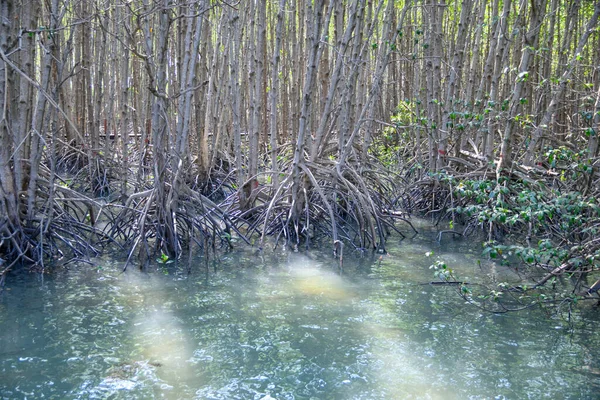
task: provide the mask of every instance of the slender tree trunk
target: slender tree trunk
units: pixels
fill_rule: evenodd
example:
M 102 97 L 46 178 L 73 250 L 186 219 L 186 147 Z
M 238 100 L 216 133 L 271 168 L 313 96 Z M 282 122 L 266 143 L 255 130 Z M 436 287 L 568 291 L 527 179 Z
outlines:
M 151 126 L 154 164 L 154 192 L 153 196 L 156 202 L 157 210 L 157 247 L 163 249 L 170 256 L 176 256 L 178 252 L 174 220 L 174 210 L 167 200 L 168 156 L 170 152 L 168 146 L 169 117 L 168 112 L 169 100 L 166 93 L 167 85 L 167 62 L 168 36 L 172 20 L 169 15 L 169 0 L 163 0 L 158 13 L 158 23 L 152 30 L 149 19 L 152 15 L 148 14 L 143 23 L 143 29 L 145 37 L 146 67 L 149 83 L 148 87 L 153 96 Z M 144 6 L 149 9 L 148 0 L 144 0 Z M 145 232 L 142 231 L 141 236 L 145 237 Z
M 277 21 L 275 33 L 273 55 L 271 63 L 271 88 L 269 92 L 270 108 L 269 112 L 270 120 L 270 145 L 272 177 L 273 193 L 279 188 L 279 169 L 277 157 L 278 155 L 278 144 L 277 119 L 278 109 L 277 105 L 279 100 L 278 96 L 280 83 L 279 76 L 280 54 L 282 43 L 282 34 L 285 8 L 286 4 L 286 0 L 280 0 L 277 15 Z
M 518 75 L 515 82 L 509 108 L 508 116 L 503 134 L 500 152 L 496 170 L 497 176 L 500 177 L 501 172 L 506 166 L 510 166 L 512 162 L 512 138 L 515 120 L 521 106 L 522 91 L 529 77 L 529 66 L 535 50 L 535 46 L 538 40 L 540 30 L 539 27 L 543 19 L 546 4 L 546 0 L 542 0 L 535 4 L 530 5 L 530 19 L 529 28 L 524 36 L 523 43 L 524 48 L 522 52 Z
M 201 182 L 207 182 L 210 174 L 210 163 L 211 157 L 209 151 L 209 140 L 213 139 L 213 143 L 216 136 L 217 136 L 216 115 L 218 112 L 216 105 L 218 97 L 217 91 L 218 69 L 220 59 L 221 35 L 217 35 L 218 37 L 212 49 L 213 51 L 210 60 L 209 76 L 207 86 L 205 115 L 203 127 L 204 128 L 201 132 L 199 152 L 199 173 Z M 222 14 L 218 29 L 219 34 L 223 27 L 224 16 Z M 207 39 L 210 40 L 210 34 Z
M 10 90 L 7 78 L 8 72 L 8 67 L 5 61 L 7 51 L 9 51 L 9 43 L 14 39 L 11 21 L 15 11 L 13 1 L 4 1 L 0 3 L 0 50 L 2 53 L 0 60 L 0 200 L 0 231 L 4 230 L 4 224 L 7 223 L 12 228 L 20 228 L 20 219 L 18 209 L 18 192 L 13 171 L 11 167 L 12 161 L 11 160 L 13 145 L 13 136 L 9 130 L 9 96 Z M 24 125 L 21 129 L 28 129 Z
M 599 86 L 594 107 L 594 117 L 592 131 L 589 138 L 588 145 L 588 160 L 593 160 L 597 156 L 598 152 L 598 147 L 599 141 L 598 137 L 600 134 L 600 86 Z
M 438 3 L 437 0 L 432 0 L 427 7 L 428 15 L 427 36 L 425 45 L 428 46 L 426 53 L 427 88 L 428 98 L 428 125 L 430 141 L 430 170 L 435 171 L 443 165 L 442 160 L 445 156 L 445 153 L 439 154 L 441 115 L 441 110 L 440 103 L 442 103 L 441 92 L 442 24 L 444 11 L 446 5 L 444 1 Z
M 41 87 L 44 93 L 38 91 L 37 95 L 36 104 L 33 114 L 31 130 L 32 137 L 31 142 L 31 152 L 29 160 L 30 166 L 30 171 L 27 195 L 27 220 L 33 221 L 36 211 L 36 204 L 40 163 L 43 153 L 45 128 L 47 125 L 47 99 L 46 94 L 50 92 L 50 83 L 53 60 L 53 50 L 55 43 L 56 37 L 53 35 L 46 45 L 46 53 L 42 56 L 41 75 Z M 48 17 L 51 32 L 57 31 L 60 25 L 61 17 L 59 9 L 59 0 L 52 0 L 51 6 Z
M 319 154 L 320 149 L 326 144 L 329 132 L 326 132 L 331 117 L 333 104 L 339 83 L 342 77 L 342 68 L 344 63 L 346 51 L 352 35 L 357 25 L 357 14 L 356 10 L 360 0 L 354 0 L 349 13 L 349 19 L 344 34 L 342 34 L 337 42 L 336 51 L 337 56 L 331 77 L 324 106 L 316 133 L 312 145 L 310 153 L 310 160 L 315 161 Z
M 451 124 L 456 117 L 455 98 L 458 86 L 462 77 L 462 72 L 465 48 L 472 6 L 472 0 L 464 0 L 461 6 L 462 7 L 456 40 L 456 43 L 447 81 L 447 86 L 444 104 L 444 112 L 441 127 L 441 136 L 438 151 L 438 166 L 443 167 L 446 163 L 445 157 L 447 153 L 448 141 L 452 129 Z
M 27 127 L 31 126 L 32 110 L 31 106 L 34 102 L 34 93 L 31 85 L 26 79 L 22 78 L 19 81 L 19 97 L 18 118 L 14 118 L 17 122 L 12 129 L 14 137 L 14 169 L 15 181 L 18 191 L 27 191 L 29 165 L 25 161 L 29 156 L 30 138 Z M 29 76 L 34 76 L 35 54 L 36 56 L 34 34 L 26 34 L 22 36 L 21 49 L 19 53 L 20 57 L 22 71 Z M 21 6 L 22 17 L 27 27 L 33 28 L 37 26 L 37 20 L 39 13 L 39 8 L 35 7 Z
M 316 0 L 314 6 L 311 28 L 308 33 L 310 40 L 309 55 L 303 91 L 301 112 L 292 165 L 292 175 L 293 179 L 292 196 L 292 201 L 295 205 L 293 212 L 292 219 L 296 220 L 299 216 L 302 210 L 300 198 L 299 194 L 301 182 L 301 163 L 304 163 L 304 157 L 305 139 L 309 118 L 308 114 L 313 97 L 312 89 L 314 80 L 316 79 L 319 61 L 318 57 L 320 42 L 320 38 L 322 27 L 322 16 L 324 0 Z
M 500 0 L 494 0 L 492 7 L 490 18 L 492 22 L 488 30 L 488 35 L 491 36 L 487 49 L 487 56 L 483 68 L 483 75 L 475 94 L 474 109 L 474 114 L 480 115 L 487 106 L 489 97 L 489 92 L 493 76 L 493 72 L 496 48 L 500 34 L 501 36 L 500 23 L 501 19 L 499 13 Z M 485 153 L 489 147 L 488 144 L 490 135 L 489 131 L 484 132 L 480 129 L 475 140 L 477 145 L 481 147 L 482 152 Z
M 589 38 L 597 24 L 600 16 L 600 1 L 596 1 L 594 12 L 587 25 L 579 41 L 574 55 L 566 66 L 561 76 L 559 85 L 550 102 L 539 125 L 532 134 L 531 140 L 525 154 L 524 161 L 525 165 L 531 165 L 534 160 L 535 152 L 544 133 L 547 129 L 564 93 L 575 69 L 579 63 L 579 59 Z
M 257 18 L 256 33 L 256 47 L 253 56 L 254 73 L 250 80 L 253 85 L 254 96 L 251 99 L 253 112 L 252 119 L 252 128 L 249 136 L 249 167 L 248 167 L 250 182 L 250 192 L 256 190 L 258 186 L 258 181 L 256 177 L 258 173 L 259 147 L 261 132 L 263 113 L 263 106 L 266 87 L 263 86 L 263 77 L 265 74 L 264 55 L 266 36 L 266 0 L 258 0 L 256 7 Z
M 353 105 L 353 100 L 356 95 L 356 85 L 358 78 L 359 68 L 361 49 L 363 44 L 359 34 L 355 34 L 352 44 L 350 63 L 350 72 L 346 80 L 345 88 L 342 99 L 342 106 L 340 118 L 340 128 L 338 142 L 338 149 L 341 151 L 345 147 L 351 128 L 354 114 Z M 357 15 L 356 32 L 361 32 L 364 28 L 365 0 L 361 0 L 358 6 Z
M 85 104 L 85 110 L 87 111 L 86 120 L 86 125 L 84 131 L 89 135 L 90 139 L 89 145 L 93 151 L 91 153 L 94 158 L 99 146 L 99 134 L 96 117 L 94 115 L 95 109 L 93 103 L 93 91 L 92 71 L 93 49 L 92 36 L 88 34 L 92 28 L 91 22 L 87 21 L 82 27 L 80 34 L 81 38 L 81 60 L 83 76 L 83 85 L 85 88 L 83 100 Z M 86 14 L 92 5 L 82 0 L 82 11 Z M 89 160 L 89 164 L 93 164 L 93 160 Z
M 241 106 L 240 74 L 239 59 L 241 55 L 240 50 L 240 46 L 242 38 L 242 29 L 240 25 L 240 17 L 237 11 L 230 10 L 229 19 L 229 27 L 232 40 L 229 47 L 230 57 L 230 69 L 229 92 L 231 100 L 231 108 L 235 163 L 236 176 L 238 188 L 242 188 L 245 178 L 243 171 L 242 154 L 242 140 L 241 115 L 242 111 Z M 246 191 L 239 190 L 239 201 L 241 209 L 246 209 L 247 203 Z
M 511 0 L 504 0 L 503 11 L 497 26 L 498 37 L 496 39 L 495 51 L 491 78 L 489 95 L 487 105 L 487 126 L 484 155 L 489 160 L 493 159 L 494 146 L 498 127 L 497 116 L 500 108 L 499 104 L 501 99 L 499 94 L 501 83 L 500 81 L 503 68 L 508 62 L 505 51 L 508 40 L 506 32 L 510 13 Z M 526 5 L 529 0 L 522 0 L 520 16 L 524 14 Z
M 120 70 L 119 107 L 119 129 L 121 149 L 121 162 L 123 174 L 123 179 L 121 185 L 121 197 L 125 198 L 127 190 L 129 162 L 128 147 L 129 137 L 130 115 L 129 95 L 130 89 L 130 66 L 129 49 L 125 42 L 115 47 L 122 52 L 122 59 L 116 62 L 120 61 Z M 129 25 L 128 16 L 123 16 L 121 8 L 117 7 L 115 10 L 115 19 Z
M 176 147 L 172 170 L 174 175 L 173 190 L 174 195 L 178 196 L 179 187 L 181 184 L 181 169 L 186 158 L 189 147 L 189 135 L 192 117 L 192 101 L 194 94 L 193 86 L 194 87 L 196 68 L 202 33 L 203 23 L 204 1 L 197 4 L 188 6 L 187 11 L 189 15 L 194 15 L 194 17 L 187 21 L 183 48 L 184 54 L 181 66 L 180 87 L 179 91 L 182 95 L 179 100 L 179 104 L 177 116 L 176 141 Z M 206 170 L 201 170 L 201 179 L 205 179 Z M 203 160 L 199 163 L 205 168 L 207 162 Z M 208 158 L 208 154 L 200 154 L 200 156 Z
M 390 57 L 389 53 L 394 50 L 392 47 L 398 32 L 391 32 L 394 13 L 393 2 L 388 2 L 387 8 L 385 12 L 385 17 L 383 23 L 381 38 L 375 65 L 375 71 L 386 70 L 388 66 L 383 64 L 388 62 Z M 371 94 L 375 98 L 367 100 L 373 104 L 369 109 L 367 117 L 365 133 L 361 155 L 363 161 L 366 162 L 368 157 L 368 150 L 372 140 L 373 129 L 376 112 L 376 102 L 381 101 L 382 90 L 378 86 L 376 92 Z

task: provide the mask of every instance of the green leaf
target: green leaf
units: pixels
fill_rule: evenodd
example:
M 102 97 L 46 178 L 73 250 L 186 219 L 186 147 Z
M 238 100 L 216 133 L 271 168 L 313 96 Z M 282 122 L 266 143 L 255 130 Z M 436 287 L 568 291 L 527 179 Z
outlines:
M 587 128 L 585 132 L 586 136 L 591 137 L 591 136 L 595 136 L 596 134 L 595 130 L 594 129 L 590 127 L 591 128 Z
M 517 80 L 522 82 L 527 81 L 529 74 L 529 72 L 528 71 L 524 71 L 520 73 L 519 73 L 517 77 Z

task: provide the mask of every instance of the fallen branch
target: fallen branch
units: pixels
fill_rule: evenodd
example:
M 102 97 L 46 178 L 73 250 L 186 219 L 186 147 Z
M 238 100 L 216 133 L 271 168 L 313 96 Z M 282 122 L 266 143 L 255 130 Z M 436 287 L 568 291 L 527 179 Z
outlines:
M 440 232 L 439 230 L 437 242 L 441 242 L 442 236 L 444 234 L 451 234 L 461 236 L 463 236 L 463 233 L 452 230 L 443 230 L 441 231 Z

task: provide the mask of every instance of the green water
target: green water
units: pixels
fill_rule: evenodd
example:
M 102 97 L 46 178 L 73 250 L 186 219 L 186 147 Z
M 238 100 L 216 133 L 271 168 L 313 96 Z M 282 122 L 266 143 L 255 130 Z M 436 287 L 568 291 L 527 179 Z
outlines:
M 207 272 L 199 260 L 190 276 L 174 267 L 145 274 L 132 269 L 120 275 L 121 263 L 101 261 L 102 270 L 87 267 L 45 275 L 11 277 L 7 289 L 0 296 L 0 398 L 7 399 L 470 399 L 490 398 L 531 399 L 598 399 L 600 387 L 600 334 L 597 329 L 598 311 L 584 308 L 573 327 L 538 310 L 499 315 L 488 314 L 466 304 L 449 288 L 419 284 L 432 280 L 431 261 L 423 253 L 433 250 L 462 274 L 475 278 L 493 274 L 509 280 L 512 273 L 483 261 L 483 271 L 476 265 L 482 248 L 473 241 L 456 241 L 445 237 L 442 247 L 435 241 L 435 233 L 422 226 L 423 235 L 407 240 L 390 239 L 388 256 L 361 257 L 346 250 L 344 274 L 340 274 L 328 252 L 296 253 L 242 251 L 225 255 L 221 263 Z

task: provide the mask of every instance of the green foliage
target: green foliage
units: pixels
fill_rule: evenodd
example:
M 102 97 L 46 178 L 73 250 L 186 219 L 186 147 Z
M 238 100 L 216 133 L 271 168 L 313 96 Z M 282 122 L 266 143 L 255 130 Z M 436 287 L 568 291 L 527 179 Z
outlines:
M 412 128 L 416 126 L 427 126 L 429 122 L 426 118 L 417 119 L 415 109 L 422 103 L 418 99 L 414 101 L 406 99 L 400 103 L 396 109 L 396 113 L 391 118 L 391 124 L 383 129 L 379 135 L 374 136 L 372 144 L 369 147 L 369 153 L 376 158 L 385 166 L 390 169 L 394 169 L 398 166 L 399 154 L 402 150 L 408 147 L 413 137 L 411 136 Z
M 528 80 L 529 76 L 529 72 L 528 71 L 524 71 L 520 73 L 519 73 L 517 77 L 517 80 L 521 82 L 525 82 Z
M 156 262 L 159 264 L 165 265 L 173 263 L 174 261 L 173 259 L 169 259 L 171 258 L 163 252 L 162 251 L 160 257 L 156 259 Z
M 451 282 L 456 280 L 454 275 L 454 271 L 448 267 L 446 263 L 441 260 L 436 260 L 429 268 L 434 270 L 434 276 L 438 278 L 444 282 Z
M 428 267 L 434 271 L 434 276 L 440 280 L 440 284 L 446 284 L 448 288 L 456 288 L 457 292 L 466 302 L 486 311 L 505 313 L 503 312 L 524 310 L 536 306 L 541 306 L 570 303 L 576 305 L 582 296 L 567 290 L 563 291 L 556 290 L 555 285 L 557 281 L 556 276 L 547 281 L 549 285 L 540 287 L 525 284 L 517 285 L 502 281 L 501 282 L 479 283 L 468 282 L 468 278 L 459 276 L 445 261 L 438 259 Z M 518 248 L 518 246 L 502 246 L 495 242 L 485 243 L 485 253 L 497 256 L 503 255 L 504 251 L 511 252 Z M 540 248 L 548 247 L 549 243 L 540 243 Z M 535 257 L 530 254 L 526 257 Z M 434 253 L 428 253 L 428 257 Z M 481 264 L 478 260 L 479 268 Z
M 594 197 L 587 197 L 576 191 L 562 191 L 531 187 L 527 182 L 503 179 L 497 182 L 484 179 L 476 180 L 458 180 L 447 174 L 437 174 L 439 181 L 448 184 L 457 199 L 456 206 L 450 209 L 451 212 L 462 217 L 466 224 L 480 225 L 487 232 L 500 233 L 501 238 L 507 234 L 512 234 L 517 238 L 529 237 L 525 244 L 501 244 L 493 234 L 483 246 L 483 256 L 500 261 L 504 264 L 509 265 L 514 263 L 532 266 L 546 266 L 557 267 L 567 262 L 577 268 L 588 265 L 594 266 L 598 257 L 597 250 L 590 253 L 582 243 L 588 243 L 598 235 L 600 228 L 596 222 L 600 217 L 600 207 Z M 583 155 L 564 148 L 549 150 L 546 154 L 548 162 L 551 166 L 557 167 L 566 163 L 572 166 L 570 171 L 563 170 L 564 174 L 559 176 L 560 181 L 565 174 L 570 174 L 569 178 L 577 178 L 585 169 L 585 164 L 580 161 Z

